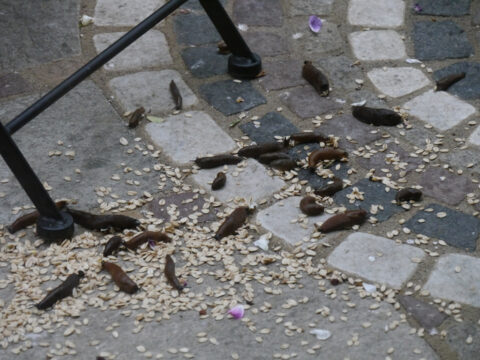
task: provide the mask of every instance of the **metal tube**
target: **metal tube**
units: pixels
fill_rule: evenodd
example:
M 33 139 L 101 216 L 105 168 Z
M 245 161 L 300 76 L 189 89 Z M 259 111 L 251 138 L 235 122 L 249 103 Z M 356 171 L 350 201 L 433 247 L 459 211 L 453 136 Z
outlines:
M 3 125 L 0 122 L 0 153 L 11 170 L 41 215 L 45 217 L 61 221 L 62 217 L 56 207 L 55 204 L 28 163 Z
M 54 103 L 68 92 L 115 56 L 171 13 L 188 0 L 171 0 L 128 32 L 118 40 L 61 83 L 40 99 L 8 123 L 5 127 L 9 135 L 14 133 Z

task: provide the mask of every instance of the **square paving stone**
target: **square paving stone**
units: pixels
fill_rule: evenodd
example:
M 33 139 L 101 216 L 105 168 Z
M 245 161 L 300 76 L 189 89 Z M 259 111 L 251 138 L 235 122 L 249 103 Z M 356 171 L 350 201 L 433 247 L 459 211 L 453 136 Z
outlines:
M 416 14 L 421 15 L 427 15 L 450 16 L 461 16 L 469 14 L 470 4 L 471 0 L 454 0 L 456 1 L 448 0 L 416 0 L 415 2 L 421 9 L 421 11 L 415 11 Z
M 304 240 L 308 240 L 315 230 L 315 222 L 324 222 L 333 215 L 328 214 L 324 214 L 317 216 L 307 217 L 300 211 L 299 206 L 302 197 L 295 196 L 280 201 L 257 213 L 256 221 L 264 228 L 290 245 L 294 245 Z M 299 219 L 306 219 L 304 220 L 293 222 L 291 221 Z
M 327 54 L 338 55 L 343 52 L 343 40 L 340 34 L 339 25 L 328 20 L 322 19 L 322 29 L 317 34 L 311 31 L 308 26 L 308 17 L 306 20 L 304 16 L 294 18 L 291 20 L 290 31 L 291 34 L 301 34 L 302 36 L 296 39 L 292 39 L 291 43 L 294 53 L 303 54 L 303 60 L 314 60 Z
M 432 90 L 430 90 L 414 98 L 403 105 L 403 108 L 408 109 L 410 115 L 414 116 L 430 124 L 439 130 L 444 131 L 449 129 L 455 126 L 476 112 L 475 107 L 443 91 L 436 92 Z
M 442 168 L 428 168 L 422 176 L 420 184 L 423 188 L 422 190 L 425 195 L 430 196 L 434 198 L 450 205 L 457 205 L 465 198 L 467 193 L 473 191 L 473 185 L 468 177 L 455 174 L 448 171 Z
M 424 288 L 430 292 L 431 296 L 455 301 L 473 306 L 480 307 L 480 279 L 478 275 L 480 272 L 480 259 L 466 255 L 454 254 L 448 254 L 440 257 Z M 454 269 L 460 266 L 460 273 Z
M 307 180 L 311 187 L 316 188 L 322 187 L 328 184 L 331 179 L 322 177 L 317 174 L 309 169 L 305 169 L 301 168 L 303 169 L 298 170 L 298 178 L 301 180 Z M 336 177 L 342 179 L 347 179 L 348 175 L 347 173 L 349 168 L 348 163 L 340 162 L 336 162 L 331 166 L 329 168 Z
M 174 24 L 174 30 L 178 42 L 182 44 L 197 45 L 220 42 L 221 38 L 208 16 L 204 15 L 189 14 L 175 15 Z
M 125 111 L 132 111 L 142 106 L 147 110 L 151 110 L 154 115 L 167 113 L 174 110 L 175 104 L 169 89 L 170 82 L 174 80 L 180 92 L 183 99 L 183 108 L 187 108 L 197 103 L 197 98 L 183 80 L 178 72 L 174 70 L 161 70 L 163 71 L 141 72 L 126 75 L 114 78 L 109 82 L 109 86 L 115 94 L 116 99 L 121 105 Z
M 199 1 L 187 1 L 185 4 L 180 7 L 180 8 L 184 8 L 192 10 L 203 10 L 203 8 Z M 221 3 L 223 7 L 225 7 L 227 3 L 227 0 L 220 0 L 220 4 Z
M 169 52 L 169 48 L 165 37 L 162 32 L 155 30 L 150 30 L 136 41 L 103 66 L 108 71 L 132 70 L 133 69 L 142 70 L 147 67 L 151 67 L 170 64 L 173 62 Z M 124 32 L 118 32 L 114 33 L 105 33 L 94 35 L 93 39 L 97 53 L 101 52 L 126 33 Z
M 468 57 L 474 53 L 474 49 L 470 43 L 464 30 L 457 25 L 453 21 L 449 21 L 433 22 L 429 21 L 415 22 L 412 37 L 413 39 L 416 58 L 422 60 L 440 60 L 450 58 L 463 58 Z
M 282 5 L 280 0 L 243 0 L 241 1 L 235 1 L 233 9 L 233 17 L 236 23 L 251 25 L 280 27 L 283 23 L 283 14 Z
M 365 105 L 371 107 L 384 108 L 389 107 L 385 100 L 378 97 L 378 93 L 374 93 L 368 90 L 361 88 L 363 89 L 347 92 L 346 96 L 348 103 L 352 105 L 356 103 L 363 102 L 365 101 Z
M 299 131 L 298 128 L 282 115 L 277 112 L 269 112 L 261 118 L 259 120 L 253 121 L 240 125 L 241 130 L 250 137 L 250 139 L 258 144 L 260 143 L 276 141 L 275 136 L 287 136 Z M 261 124 L 257 127 L 254 123 L 258 123 Z
M 353 65 L 354 61 L 346 56 L 340 55 L 342 56 L 330 57 L 324 57 L 316 61 L 321 69 L 324 70 L 334 91 L 338 89 L 355 90 L 358 85 L 355 83 L 355 79 L 359 79 L 363 78 L 363 73 L 360 67 Z
M 0 70 L 7 72 L 49 62 L 53 60 L 75 56 L 80 54 L 81 50 L 79 38 L 78 21 L 80 6 L 80 0 L 67 0 L 63 1 L 53 0 L 44 0 L 40 2 L 29 0 L 17 0 L 15 1 L 2 1 L 0 7 L 0 47 L 1 51 L 0 60 Z
M 478 324 L 474 323 L 472 320 L 467 320 L 461 323 L 456 322 L 451 326 L 447 328 L 447 341 L 450 348 L 455 350 L 459 359 L 466 360 L 476 360 L 480 351 L 480 330 Z M 471 335 L 473 341 L 471 344 L 467 344 L 465 340 Z
M 404 212 L 403 208 L 391 202 L 395 199 L 396 190 L 391 189 L 387 192 L 385 191 L 386 186 L 380 182 L 375 182 L 368 179 L 363 179 L 337 193 L 333 196 L 334 202 L 344 206 L 348 209 L 356 209 L 361 208 L 370 212 L 371 216 L 376 217 L 380 223 L 388 219 L 393 215 L 400 212 Z M 355 200 L 352 204 L 349 199 L 346 196 L 351 193 L 354 187 L 357 187 L 359 191 L 363 193 L 364 200 Z M 375 215 L 371 213 L 371 205 L 382 205 L 383 210 L 379 209 Z
M 450 245 L 459 248 L 465 249 L 469 251 L 475 250 L 477 241 L 480 231 L 480 220 L 472 215 L 468 215 L 459 211 L 452 210 L 437 204 L 429 204 L 424 209 L 434 209 L 430 212 L 424 211 L 420 211 L 405 223 L 405 227 L 409 228 L 416 233 L 443 240 Z M 446 217 L 438 217 L 437 213 L 446 213 Z M 426 222 L 419 222 L 420 219 L 424 219 Z
M 290 11 L 289 13 L 294 16 L 303 15 L 330 15 L 334 1 L 335 0 L 298 0 L 289 2 Z
M 400 97 L 404 96 L 431 84 L 429 80 L 421 70 L 409 67 L 399 67 L 397 68 L 377 68 L 369 71 L 367 75 L 376 88 L 382 93 L 391 97 Z
M 319 131 L 326 135 L 333 135 L 337 137 L 340 137 L 339 146 L 347 151 L 351 151 L 359 147 L 370 143 L 381 138 L 381 131 L 377 128 L 361 122 L 349 114 L 338 116 L 336 116 L 329 120 L 324 121 L 319 128 Z M 346 137 L 350 137 L 351 141 L 347 141 Z
M 283 37 L 279 35 L 273 33 L 263 32 L 255 32 L 249 31 L 242 34 L 244 38 L 251 51 L 256 53 L 262 57 L 269 56 L 273 57 L 274 56 L 285 54 L 289 52 L 289 46 L 287 40 Z
M 157 9 L 164 5 L 166 1 L 164 0 L 98 0 L 95 8 L 94 21 L 95 25 L 100 26 L 134 26 L 136 25 L 146 18 Z
M 303 61 L 299 60 L 293 60 L 290 59 L 286 60 L 278 60 L 271 62 L 267 62 L 263 65 L 266 75 L 259 79 L 260 84 L 268 91 L 281 89 L 301 85 L 307 84 L 307 81 L 302 76 L 302 71 Z
M 480 151 L 477 149 L 471 147 L 470 149 L 459 149 L 451 150 L 447 153 L 442 153 L 439 157 L 442 161 L 453 165 L 456 169 L 461 168 L 471 168 L 472 171 L 479 171 L 480 159 Z M 480 133 L 479 131 L 476 132 Z
M 239 83 L 229 80 L 225 80 L 216 82 L 204 84 L 200 86 L 199 90 L 201 94 L 209 104 L 219 111 L 228 116 L 237 113 L 248 110 L 262 104 L 266 103 L 266 99 L 254 88 L 250 82 L 246 81 Z
M 340 245 L 336 247 L 327 260 L 330 265 L 343 271 L 357 275 L 379 284 L 385 284 L 396 289 L 400 289 L 403 283 L 407 281 L 413 274 L 418 266 L 411 259 L 423 259 L 425 253 L 420 249 L 409 245 L 399 244 L 392 240 L 366 233 L 357 232 L 349 235 Z
M 6 97 L 10 96 L 24 93 L 30 90 L 31 88 L 27 81 L 23 77 L 18 74 L 14 73 L 11 73 L 0 76 L 0 98 Z
M 404 21 L 404 16 L 405 4 L 403 0 L 352 0 L 349 2 L 348 13 L 348 20 L 352 25 L 372 27 L 391 28 L 395 28 L 403 25 Z
M 238 197 L 256 202 L 262 199 L 266 199 L 286 185 L 285 182 L 277 177 L 272 177 L 268 175 L 267 171 L 263 165 L 252 159 L 248 159 L 245 163 L 240 163 L 239 166 L 232 165 L 225 167 L 220 167 L 212 169 L 201 169 L 198 173 L 193 175 L 193 180 L 208 191 L 219 200 L 223 202 L 228 202 Z M 225 172 L 227 179 L 225 187 L 220 190 L 214 191 L 211 190 L 211 183 L 219 171 Z
M 370 31 L 362 31 L 350 33 L 349 40 L 354 54 L 359 60 L 366 61 L 393 60 L 398 60 L 407 57 L 404 42 L 398 33 L 392 30 L 372 30 Z
M 416 321 L 424 328 L 429 331 L 441 325 L 448 316 L 446 314 L 439 311 L 436 306 L 427 303 L 417 299 L 412 296 L 398 295 L 397 299 L 399 302 L 405 309 L 408 314 L 413 316 Z
M 469 138 L 469 142 L 479 147 L 480 147 L 480 127 L 477 127 L 472 133 L 470 137 Z
M 186 65 L 194 76 L 200 78 L 204 78 L 217 75 L 226 74 L 228 69 L 228 55 L 223 55 L 218 53 L 218 48 L 215 46 L 208 46 L 204 47 L 189 47 L 182 50 L 181 55 Z
M 312 86 L 308 85 L 307 86 L 294 88 L 283 92 L 279 95 L 282 102 L 293 112 L 302 118 L 309 118 L 339 110 L 342 106 L 338 103 L 328 98 L 321 97 Z
M 441 69 L 434 72 L 434 79 L 438 80 L 446 76 L 462 72 L 465 72 L 465 77 L 448 88 L 447 91 L 464 99 L 476 99 L 480 98 L 480 63 L 466 62 L 459 62 L 461 63 L 456 63 Z
M 170 116 L 162 123 L 149 123 L 145 128 L 147 133 L 155 145 L 163 149 L 163 152 L 170 157 L 176 162 L 186 164 L 198 157 L 204 156 L 208 154 L 213 155 L 233 151 L 236 147 L 235 142 L 216 123 L 207 113 L 196 111 Z

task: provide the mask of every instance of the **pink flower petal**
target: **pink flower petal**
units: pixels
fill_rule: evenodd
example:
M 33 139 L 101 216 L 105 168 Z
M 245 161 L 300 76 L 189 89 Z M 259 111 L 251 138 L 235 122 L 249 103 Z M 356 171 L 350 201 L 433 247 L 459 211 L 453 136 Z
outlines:
M 318 33 L 320 30 L 322 26 L 322 20 L 319 18 L 313 15 L 309 17 L 309 24 L 310 28 L 313 32 Z
M 417 12 L 421 12 L 423 10 L 421 6 L 419 4 L 415 4 L 414 7 L 414 11 Z
M 229 310 L 228 313 L 229 314 L 235 319 L 239 319 L 243 318 L 244 314 L 244 307 L 241 305 L 237 305 Z
M 156 244 L 154 240 L 150 239 L 149 241 L 148 239 L 148 246 L 151 247 L 149 248 L 153 250 Z

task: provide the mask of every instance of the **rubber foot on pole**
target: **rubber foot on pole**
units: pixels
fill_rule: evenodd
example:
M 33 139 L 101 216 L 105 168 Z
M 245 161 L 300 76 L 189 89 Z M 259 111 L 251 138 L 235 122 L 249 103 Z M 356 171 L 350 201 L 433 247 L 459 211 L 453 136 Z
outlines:
M 61 217 L 62 215 L 62 220 L 58 220 L 50 218 L 42 217 L 40 216 L 37 222 L 37 226 L 36 227 L 38 236 L 43 239 L 47 242 L 60 242 L 66 239 L 72 238 L 74 231 L 74 223 L 71 215 L 64 211 L 60 211 Z
M 233 54 L 229 57 L 228 64 L 228 71 L 231 76 L 235 78 L 242 79 L 253 79 L 261 72 L 262 68 L 261 58 L 256 54 L 252 52 L 252 57 L 248 58 L 234 55 Z

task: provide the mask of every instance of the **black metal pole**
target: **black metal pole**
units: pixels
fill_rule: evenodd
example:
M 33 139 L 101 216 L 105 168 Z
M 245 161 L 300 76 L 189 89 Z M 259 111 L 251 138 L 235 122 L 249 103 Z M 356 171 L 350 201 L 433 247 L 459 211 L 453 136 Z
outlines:
M 5 126 L 9 134 L 13 134 L 30 121 L 67 93 L 78 84 L 102 66 L 154 26 L 188 0 L 171 0 L 139 24 L 133 28 L 118 40 L 102 52 L 44 96 L 16 117 Z
M 11 170 L 37 209 L 40 214 L 39 222 L 41 225 L 36 227 L 39 235 L 48 240 L 58 240 L 71 237 L 73 233 L 73 222 L 69 214 L 62 213 L 57 209 L 55 204 L 28 163 L 3 125 L 0 122 L 0 153 Z
M 261 72 L 262 66 L 260 57 L 251 51 L 236 27 L 223 7 L 219 0 L 199 0 L 206 12 L 212 22 L 232 53 L 229 59 L 228 70 L 232 76 L 240 78 L 255 78 Z

